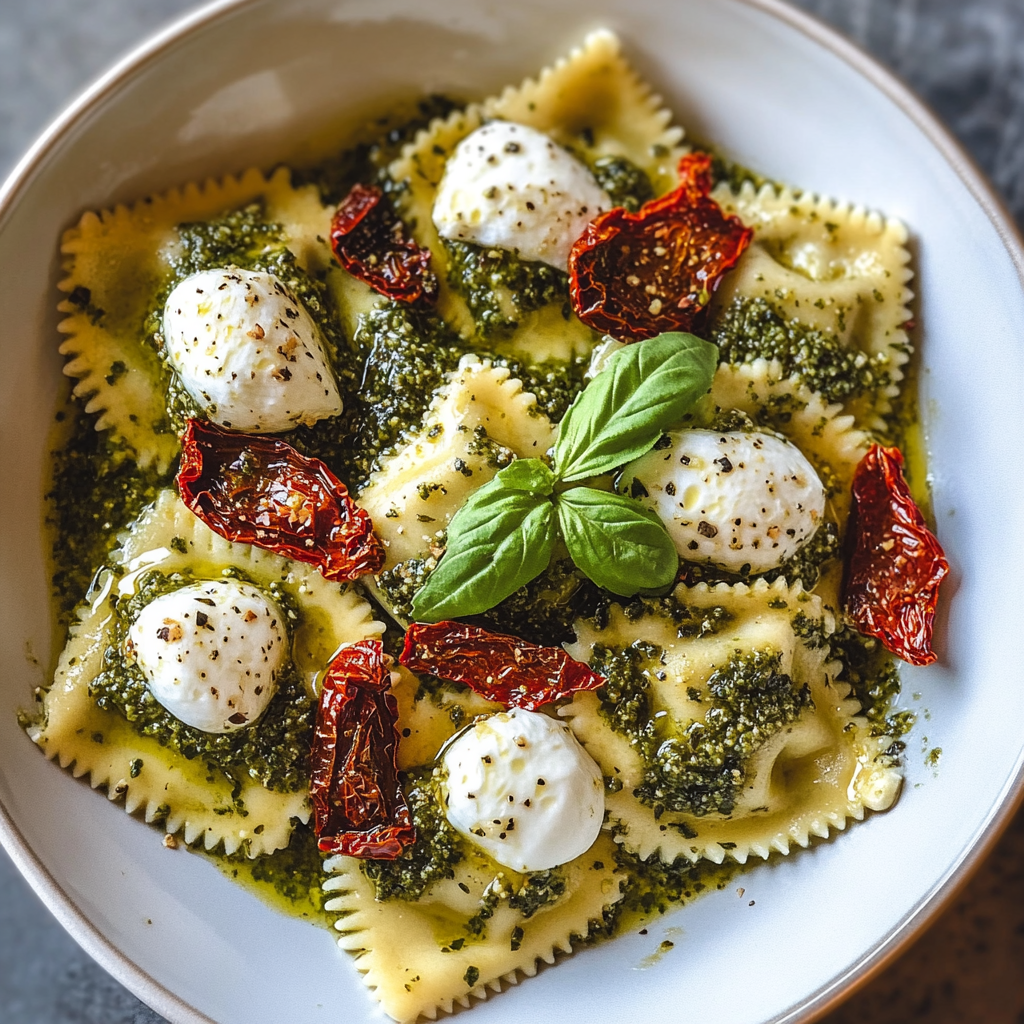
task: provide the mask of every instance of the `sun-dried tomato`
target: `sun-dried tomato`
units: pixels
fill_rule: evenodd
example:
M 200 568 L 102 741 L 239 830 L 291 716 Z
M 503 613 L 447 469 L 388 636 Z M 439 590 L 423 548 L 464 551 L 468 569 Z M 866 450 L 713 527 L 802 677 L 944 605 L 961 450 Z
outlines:
M 421 301 L 431 303 L 437 299 L 438 285 L 436 276 L 430 268 L 431 252 L 406 237 L 404 225 L 395 213 L 379 187 L 356 184 L 334 214 L 331 227 L 331 247 L 336 258 L 347 271 L 389 298 L 409 303 Z
M 434 624 L 412 624 L 406 634 L 401 663 L 415 672 L 426 672 L 448 680 L 463 683 L 487 699 L 507 706 L 533 710 L 545 704 L 567 697 L 578 691 L 595 689 L 605 684 L 605 678 L 569 656 L 561 648 L 536 645 L 516 637 L 453 621 L 444 621 Z
M 390 692 L 390 672 L 381 641 L 369 640 L 343 647 L 329 667 L 321 689 L 311 753 L 311 792 L 315 831 L 320 852 L 378 859 L 393 859 L 416 840 L 409 807 L 399 781 L 397 766 L 397 702 Z
M 950 570 L 941 545 L 926 525 L 902 475 L 903 457 L 898 449 L 874 445 L 857 466 L 852 487 L 853 504 L 847 541 L 848 556 L 843 586 L 843 602 L 846 613 L 861 632 L 879 638 L 888 650 L 913 665 L 928 665 L 937 659 L 931 645 L 934 616 L 940 583 Z
M 315 565 L 327 579 L 345 581 L 379 571 L 386 559 L 383 545 L 373 532 L 371 517 L 352 501 L 344 484 L 319 460 L 303 456 L 281 439 L 228 432 L 210 424 L 189 419 L 182 441 L 182 455 L 177 481 L 182 500 L 210 529 L 227 539 L 268 549 L 294 560 Z
M 727 216 L 709 195 L 711 188 L 711 157 L 698 151 L 682 157 L 679 164 L 680 186 L 664 196 L 644 204 L 635 214 L 618 207 L 594 219 L 573 246 L 569 259 L 571 301 L 577 317 L 596 331 L 627 342 L 646 339 L 667 331 L 691 329 L 696 315 L 707 305 L 725 273 L 734 266 L 754 234 L 736 216 Z

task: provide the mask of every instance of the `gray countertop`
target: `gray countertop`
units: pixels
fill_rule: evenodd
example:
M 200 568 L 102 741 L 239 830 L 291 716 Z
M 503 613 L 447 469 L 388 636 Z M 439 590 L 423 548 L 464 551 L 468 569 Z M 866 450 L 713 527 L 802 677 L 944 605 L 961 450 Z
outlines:
M 1000 190 L 1019 223 L 1024 225 L 1024 0 L 799 0 L 799 4 L 845 32 L 895 71 L 947 122 Z M 827 1024 L 903 1024 L 908 1021 L 1024 1024 L 1024 812 L 1018 816 L 977 875 L 927 933 L 904 956 L 827 1018 Z M 4 176 L 42 128 L 81 87 L 142 38 L 195 4 L 187 0 L 0 0 L 0 176 Z M 86 956 L 48 913 L 0 851 L 0 1021 L 4 1024 L 159 1024 L 163 1019 L 143 1005 Z

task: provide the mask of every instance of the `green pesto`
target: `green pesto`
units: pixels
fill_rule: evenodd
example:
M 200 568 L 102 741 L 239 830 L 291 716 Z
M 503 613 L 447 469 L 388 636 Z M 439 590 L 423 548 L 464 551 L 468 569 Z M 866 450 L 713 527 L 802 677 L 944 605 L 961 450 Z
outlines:
M 252 892 L 269 905 L 290 915 L 308 920 L 321 927 L 332 929 L 332 920 L 323 907 L 326 899 L 322 886 L 327 877 L 312 825 L 296 823 L 287 848 L 250 859 L 242 846 L 235 854 L 207 853 L 202 846 L 201 838 L 189 848 L 214 861 L 223 873 Z
M 418 900 L 435 881 L 454 877 L 454 869 L 465 857 L 464 840 L 449 823 L 438 800 L 430 767 L 424 767 L 401 773 L 402 788 L 407 798 L 416 832 L 416 841 L 394 860 L 360 860 L 360 867 L 373 884 L 376 898 L 381 901 L 393 899 Z
M 361 387 L 347 407 L 345 419 L 351 425 L 350 484 L 364 482 L 380 462 L 380 456 L 421 424 L 435 392 L 443 383 L 445 374 L 455 369 L 466 350 L 462 340 L 437 316 L 388 300 L 360 317 L 354 339 L 366 362 Z
M 124 659 L 124 646 L 130 626 L 142 608 L 156 598 L 194 582 L 191 576 L 183 573 L 163 574 L 154 569 L 141 576 L 135 594 L 117 599 L 112 642 L 104 652 L 103 669 L 90 684 L 89 691 L 97 706 L 122 714 L 141 735 L 154 737 L 189 760 L 201 758 L 211 772 L 220 772 L 239 783 L 245 776 L 256 780 L 270 790 L 293 793 L 308 786 L 308 758 L 316 707 L 295 667 L 290 665 L 278 676 L 277 689 L 257 726 L 225 734 L 212 734 L 190 727 L 168 711 L 154 698 L 140 669 Z M 270 587 L 267 594 L 280 604 L 293 629 L 299 615 L 285 593 L 279 587 Z M 245 579 L 237 570 L 232 576 Z
M 527 875 L 522 885 L 509 899 L 509 906 L 520 913 L 524 919 L 528 919 L 544 907 L 554 904 L 566 891 L 566 879 L 555 870 L 544 870 Z
M 644 779 L 635 792 L 639 799 L 653 807 L 657 818 L 667 810 L 702 816 L 711 813 L 730 814 L 741 791 L 748 759 L 781 729 L 795 721 L 812 704 L 808 687 L 796 687 L 792 679 L 780 671 L 781 657 L 777 652 L 755 651 L 737 656 L 712 674 L 702 690 L 693 690 L 692 698 L 709 704 L 704 716 L 677 731 L 668 718 L 655 719 L 649 675 L 657 676 L 660 648 L 638 641 L 623 651 L 595 645 L 592 666 L 609 680 L 599 692 L 602 714 L 616 730 L 627 736 L 645 763 Z
M 912 711 L 895 711 L 895 703 L 900 693 L 900 681 L 898 664 L 877 639 L 862 634 L 851 626 L 843 625 L 829 639 L 832 656 L 842 662 L 843 667 L 836 680 L 851 685 L 851 696 L 861 703 L 861 712 L 869 721 L 872 735 L 893 737 L 894 743 L 889 753 L 895 757 L 903 751 L 902 737 L 908 733 L 916 722 L 916 716 Z
M 635 212 L 645 203 L 654 198 L 654 191 L 650 179 L 644 171 L 623 156 L 605 156 L 597 159 L 591 166 L 591 170 L 598 183 L 609 196 L 614 207 L 623 207 L 630 212 Z
M 882 353 L 871 355 L 847 346 L 835 335 L 811 328 L 796 320 L 788 320 L 766 299 L 738 297 L 719 314 L 710 328 L 710 340 L 719 345 L 721 362 L 741 364 L 760 358 L 780 360 L 785 376 L 795 375 L 802 379 L 810 389 L 821 394 L 827 403 L 842 402 L 866 393 L 876 392 L 891 382 L 887 355 Z
M 761 573 L 752 573 L 748 564 L 737 573 L 732 573 L 712 565 L 683 561 L 683 573 L 687 584 L 706 583 L 711 586 L 721 583 L 731 584 L 762 579 L 770 583 L 782 578 L 791 583 L 802 580 L 805 590 L 811 590 L 816 585 L 824 568 L 840 556 L 841 546 L 837 524 L 827 520 L 815 532 L 807 543 L 794 555 L 773 568 Z
M 66 426 L 70 417 L 70 435 L 64 444 L 52 451 L 52 482 L 46 496 L 46 523 L 56 537 L 51 549 L 52 565 L 51 583 L 59 628 L 63 631 L 70 622 L 73 611 L 84 599 L 95 574 L 106 562 L 116 542 L 117 531 L 136 517 L 154 498 L 159 489 L 169 484 L 172 474 L 141 470 L 131 458 L 112 444 L 108 435 L 94 429 L 94 417 L 86 415 L 76 402 L 57 413 L 57 421 Z
M 448 259 L 447 278 L 449 285 L 465 298 L 480 338 L 488 339 L 501 332 L 509 332 L 517 326 L 523 316 L 554 302 L 563 303 L 563 317 L 568 320 L 571 315 L 568 292 L 568 278 L 565 273 L 545 263 L 522 259 L 516 252 L 501 248 L 482 247 L 461 241 L 443 240 Z
M 456 102 L 444 95 L 432 94 L 410 103 L 398 104 L 393 113 L 378 118 L 372 127 L 372 136 L 314 166 L 295 170 L 292 180 L 295 187 L 315 183 L 324 204 L 338 204 L 355 184 L 377 184 L 386 189 L 397 186 L 387 174 L 387 167 L 400 153 L 402 148 L 435 119 L 447 117 L 457 106 Z
M 377 583 L 393 614 L 399 619 L 408 621 L 412 619 L 411 604 L 416 594 L 425 583 L 438 563 L 438 556 L 429 555 L 424 558 L 413 558 L 397 564 L 393 568 L 381 572 L 377 578 Z
M 719 865 L 709 861 L 693 864 L 681 856 L 671 864 L 663 863 L 656 852 L 645 860 L 630 852 L 620 845 L 615 850 L 616 867 L 627 873 L 628 879 L 622 884 L 623 896 L 605 915 L 605 927 L 608 932 L 621 932 L 656 913 L 662 914 L 709 891 L 723 890 L 744 867 L 731 861 Z

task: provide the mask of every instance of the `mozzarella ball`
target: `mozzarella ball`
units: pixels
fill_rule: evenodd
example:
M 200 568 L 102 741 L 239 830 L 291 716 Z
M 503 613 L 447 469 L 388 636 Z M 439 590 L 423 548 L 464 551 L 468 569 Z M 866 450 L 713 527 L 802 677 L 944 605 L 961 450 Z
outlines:
M 459 735 L 442 753 L 442 798 L 448 819 L 456 830 L 504 866 L 520 872 L 542 871 L 570 861 L 586 852 L 598 836 L 604 817 L 604 788 L 601 770 L 575 739 L 567 725 L 544 714 L 517 709 L 483 718 Z
M 277 677 L 289 658 L 284 618 L 279 606 L 252 585 L 227 579 L 192 584 L 158 597 L 144 607 L 130 627 L 126 655 L 139 666 L 155 699 L 169 712 L 187 725 L 208 733 L 227 733 L 242 729 L 256 721 L 265 710 L 275 692 Z
M 482 126 L 462 141 L 448 160 L 433 206 L 433 220 L 441 238 L 515 251 L 525 260 L 543 262 L 566 272 L 569 252 L 589 221 L 614 205 L 585 165 L 543 133 L 522 125 L 499 121 Z
M 705 430 L 687 430 L 673 433 L 669 447 L 655 449 L 626 467 L 618 484 L 619 490 L 635 497 L 662 519 L 680 555 L 689 561 L 710 563 L 731 572 L 765 572 L 791 557 L 813 536 L 824 516 L 826 496 L 821 480 L 801 451 L 789 442 L 763 432 L 716 432 Z
M 321 332 L 306 309 L 274 274 L 227 268 L 199 272 L 186 278 L 174 288 L 165 304 L 163 324 L 166 353 L 187 391 L 213 423 L 237 431 L 276 433 L 340 414 L 343 404 L 327 359 Z

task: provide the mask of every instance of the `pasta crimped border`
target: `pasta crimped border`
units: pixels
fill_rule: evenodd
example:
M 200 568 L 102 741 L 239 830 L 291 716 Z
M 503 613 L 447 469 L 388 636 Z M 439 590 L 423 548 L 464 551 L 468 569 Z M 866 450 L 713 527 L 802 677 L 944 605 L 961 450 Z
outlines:
M 863 818 L 864 808 L 883 809 L 893 802 L 899 787 L 900 773 L 879 757 L 891 741 L 870 736 L 865 720 L 858 717 L 859 703 L 849 698 L 849 686 L 834 682 L 841 663 L 830 660 L 826 637 L 834 630 L 834 617 L 817 596 L 807 593 L 800 584 L 758 581 L 753 584 L 679 586 L 673 596 L 688 609 L 720 607 L 738 614 L 738 624 L 724 626 L 720 637 L 678 643 L 673 658 L 685 665 L 691 643 L 696 666 L 703 663 L 695 645 L 703 643 L 715 657 L 731 650 L 760 649 L 786 617 L 794 681 L 808 685 L 816 710 L 767 742 L 763 751 L 754 754 L 758 775 L 767 772 L 769 794 L 775 785 L 776 759 L 789 750 L 784 775 L 802 809 L 789 801 L 777 807 L 740 808 L 729 817 L 653 811 L 631 793 L 641 780 L 644 765 L 627 737 L 614 731 L 601 714 L 599 699 L 593 693 L 580 694 L 561 713 L 616 787 L 606 798 L 609 817 L 624 848 L 644 858 L 655 854 L 668 863 L 681 856 L 693 862 L 705 859 L 720 863 L 728 857 L 742 864 L 751 856 L 769 857 L 773 851 L 786 854 L 793 844 L 807 846 L 813 836 L 826 837 L 832 829 L 842 830 L 848 820 Z M 620 614 L 605 630 L 594 631 L 582 623 L 578 630 L 580 640 L 570 653 L 588 660 L 594 643 L 626 647 L 644 634 L 643 622 L 631 623 Z M 803 614 L 805 622 L 799 635 L 792 626 L 794 612 Z M 672 635 L 668 619 L 657 624 L 666 637 Z M 764 619 L 780 619 L 773 628 Z
M 404 1024 L 422 1016 L 431 1020 L 518 983 L 521 978 L 535 976 L 541 963 L 553 964 L 559 954 L 569 954 L 585 941 L 593 925 L 602 923 L 604 911 L 621 899 L 620 883 L 626 877 L 616 868 L 615 845 L 608 833 L 602 833 L 587 853 L 558 869 L 567 874 L 567 891 L 557 902 L 528 918 L 501 902 L 487 922 L 487 937 L 454 944 L 449 940 L 465 933 L 459 926 L 476 912 L 480 893 L 499 867 L 488 858 L 471 856 L 456 868 L 454 878 L 437 883 L 418 902 L 375 901 L 373 886 L 354 858 L 334 857 L 324 863 L 330 876 L 324 885 L 327 911 L 337 915 L 338 945 L 355 956 L 355 965 L 368 989 L 389 1016 Z M 512 930 L 522 928 L 517 938 Z
M 190 183 L 132 204 L 84 214 L 76 225 L 64 232 L 61 249 L 65 274 L 57 286 L 66 297 L 59 302 L 61 342 L 59 350 L 66 359 L 63 373 L 74 379 L 73 393 L 83 401 L 86 413 L 97 414 L 96 430 L 109 432 L 113 443 L 142 467 L 165 472 L 178 452 L 178 439 L 169 428 L 165 404 L 166 372 L 158 354 L 143 343 L 143 324 L 154 300 L 172 277 L 171 260 L 179 247 L 176 225 L 191 221 L 206 220 L 263 197 L 269 221 L 281 224 L 286 244 L 302 268 L 316 273 L 331 265 L 328 243 L 331 210 L 321 204 L 315 185 L 292 188 L 289 169 L 281 167 L 268 177 L 255 168 L 236 176 Z
M 757 188 L 746 180 L 736 192 L 723 183 L 712 194 L 725 210 L 738 216 L 754 230 L 754 239 L 715 297 L 713 313 L 725 309 L 736 297 L 765 299 L 786 319 L 837 337 L 842 344 L 879 360 L 890 381 L 872 393 L 847 401 L 848 410 L 861 418 L 869 429 L 884 431 L 883 416 L 890 411 L 912 350 L 906 327 L 911 319 L 910 261 L 907 230 L 901 222 L 864 207 L 769 184 Z
M 624 58 L 618 38 L 607 29 L 591 33 L 580 46 L 541 73 L 490 98 L 455 111 L 421 131 L 389 167 L 390 176 L 405 187 L 396 200 L 417 241 L 429 250 L 442 287 L 437 308 L 443 317 L 466 338 L 476 330 L 466 302 L 446 284 L 447 257 L 432 221 L 433 201 L 447 162 L 459 142 L 487 120 L 503 119 L 537 128 L 587 159 L 595 160 L 606 156 L 625 156 L 648 174 L 657 195 L 670 189 L 677 183 L 676 165 L 682 152 L 683 129 L 672 124 L 672 114 Z M 545 315 L 543 310 L 527 316 L 502 348 L 528 354 L 538 361 L 550 357 L 567 358 L 574 353 L 589 351 L 595 336 L 577 320 Z
M 105 787 L 111 800 L 124 798 L 127 812 L 143 811 L 146 821 L 163 820 L 167 833 L 183 832 L 186 843 L 202 840 L 207 851 L 222 845 L 228 855 L 242 848 L 251 858 L 286 846 L 295 821 L 308 821 L 310 811 L 306 792 L 280 793 L 267 789 L 254 780 L 243 779 L 239 793 L 228 776 L 209 772 L 203 758 L 189 760 L 150 737 L 142 736 L 119 713 L 98 708 L 89 693 L 89 683 L 101 672 L 115 613 L 110 601 L 114 593 L 132 593 L 136 577 L 152 567 L 170 573 L 192 568 L 201 576 L 232 566 L 266 585 L 276 580 L 300 605 L 303 620 L 291 632 L 292 658 L 311 693 L 339 645 L 381 635 L 383 624 L 373 619 L 369 605 L 351 589 L 324 579 L 317 570 L 248 545 L 232 543 L 218 536 L 191 513 L 172 490 L 164 490 L 135 523 L 123 532 L 101 589 L 79 611 L 49 690 L 44 694 L 41 721 L 30 729 L 30 736 L 46 754 L 79 777 L 88 774 L 92 788 Z

